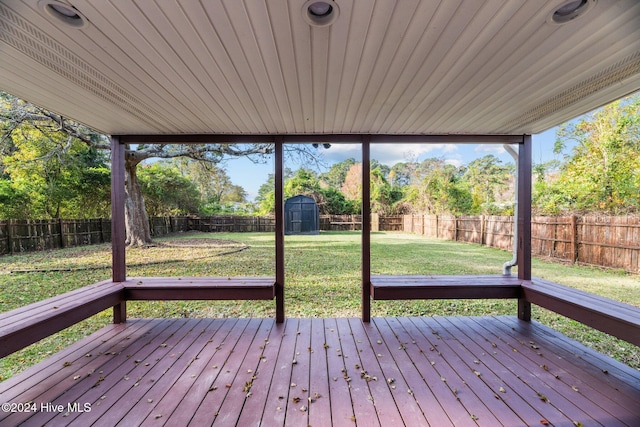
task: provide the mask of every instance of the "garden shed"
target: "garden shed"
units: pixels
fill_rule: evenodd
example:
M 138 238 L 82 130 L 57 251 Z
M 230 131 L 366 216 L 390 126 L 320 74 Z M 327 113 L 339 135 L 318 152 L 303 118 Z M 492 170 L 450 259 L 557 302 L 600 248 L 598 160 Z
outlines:
M 354 425 L 393 426 L 640 425 L 640 373 L 533 320 L 532 305 L 545 308 L 640 346 L 640 308 L 533 277 L 531 259 L 532 136 L 640 89 L 640 3 L 636 0 L 281 0 L 133 1 L 79 0 L 0 0 L 0 89 L 108 135 L 111 149 L 112 278 L 0 314 L 0 358 L 110 308 L 114 322 L 0 384 L 0 425 Z M 170 277 L 132 277 L 127 274 L 125 204 L 126 147 L 138 144 L 259 144 L 264 153 L 274 153 L 275 235 L 273 271 L 266 276 Z M 402 152 L 405 144 L 471 144 L 518 147 L 517 275 L 380 275 L 371 269 L 371 145 L 392 144 Z M 285 316 L 285 275 L 284 147 L 293 144 L 342 144 L 359 144 L 362 150 L 361 263 L 352 273 L 361 286 L 362 318 L 298 318 Z M 274 299 L 274 315 L 252 318 L 127 318 L 129 300 Z M 372 299 L 495 299 L 514 299 L 513 315 L 459 316 L 371 317 Z
M 297 195 L 286 200 L 284 208 L 285 220 L 285 235 L 306 234 L 319 234 L 319 210 L 317 204 L 313 198 L 305 195 Z

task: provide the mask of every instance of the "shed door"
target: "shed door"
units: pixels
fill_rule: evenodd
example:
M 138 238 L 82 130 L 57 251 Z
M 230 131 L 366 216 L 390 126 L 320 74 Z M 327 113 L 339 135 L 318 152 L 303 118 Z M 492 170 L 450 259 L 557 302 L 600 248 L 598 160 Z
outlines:
M 315 231 L 317 226 L 315 215 L 316 213 L 314 204 L 301 200 L 290 204 L 290 231 L 293 233 L 306 233 Z
M 292 204 L 290 213 L 291 215 L 291 231 L 294 233 L 299 233 L 303 231 L 302 225 L 303 223 L 303 217 L 301 208 L 302 204 L 296 203 Z

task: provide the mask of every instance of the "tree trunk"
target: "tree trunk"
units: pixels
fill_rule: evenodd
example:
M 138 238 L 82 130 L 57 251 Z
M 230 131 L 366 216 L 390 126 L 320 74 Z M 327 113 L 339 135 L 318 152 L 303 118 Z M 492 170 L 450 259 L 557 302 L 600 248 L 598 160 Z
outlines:
M 149 222 L 143 196 L 139 184 L 137 176 L 137 166 L 139 162 L 127 160 L 125 166 L 125 210 L 126 232 L 126 246 L 146 246 L 152 243 L 150 232 Z

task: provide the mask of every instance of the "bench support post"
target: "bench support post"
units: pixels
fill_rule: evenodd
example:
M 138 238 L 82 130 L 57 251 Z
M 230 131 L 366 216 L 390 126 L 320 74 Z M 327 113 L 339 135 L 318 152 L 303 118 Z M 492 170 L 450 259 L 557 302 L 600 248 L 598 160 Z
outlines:
M 114 324 L 118 324 L 125 323 L 126 321 L 126 301 L 124 301 L 119 304 L 113 307 L 113 322 Z
M 522 280 L 531 280 L 531 232 L 532 180 L 532 149 L 531 145 L 532 141 L 531 135 L 523 135 L 523 141 L 519 145 L 518 178 L 518 216 L 517 220 L 518 238 L 518 252 L 517 256 L 518 260 L 518 278 Z M 522 297 L 518 301 L 518 318 L 522 320 L 531 321 L 531 303 Z

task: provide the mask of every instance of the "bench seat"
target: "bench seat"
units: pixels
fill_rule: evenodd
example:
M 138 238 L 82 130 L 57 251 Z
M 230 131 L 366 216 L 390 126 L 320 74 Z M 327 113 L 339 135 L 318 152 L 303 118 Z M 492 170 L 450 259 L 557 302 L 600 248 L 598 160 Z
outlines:
M 389 276 L 380 275 L 371 277 L 371 293 L 374 300 L 435 299 L 476 299 L 513 298 L 545 308 L 640 347 L 640 307 L 634 306 L 536 277 L 531 280 L 522 280 L 512 276 L 487 275 L 483 276 Z
M 371 277 L 371 296 L 375 300 L 426 299 L 492 299 L 519 298 L 521 294 L 521 286 L 522 280 L 512 276 L 493 275 L 475 276 L 435 276 L 431 275 L 427 276 L 401 276 L 377 275 Z
M 124 308 L 127 300 L 268 300 L 275 298 L 275 277 L 180 277 L 172 278 L 132 277 L 123 282 L 115 282 L 108 280 L 74 290 L 0 314 L 0 358 L 8 355 L 107 309 L 118 306 L 123 317 L 118 322 L 124 320 Z
M 523 298 L 531 303 L 550 310 L 601 331 L 636 345 L 640 347 L 640 308 L 624 303 L 539 278 L 533 278 L 532 282 L 523 282 L 522 287 Z
M 0 357 L 3 357 L 77 323 L 106 309 L 116 306 L 124 301 L 124 289 L 122 284 L 107 280 L 18 308 L 4 313 L 0 313 Z
M 123 282 L 126 300 L 269 300 L 275 298 L 275 277 L 252 277 L 179 277 L 175 278 L 167 277 L 132 277 Z

